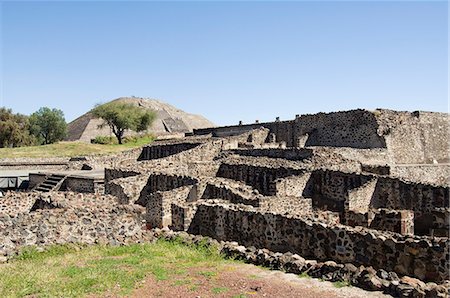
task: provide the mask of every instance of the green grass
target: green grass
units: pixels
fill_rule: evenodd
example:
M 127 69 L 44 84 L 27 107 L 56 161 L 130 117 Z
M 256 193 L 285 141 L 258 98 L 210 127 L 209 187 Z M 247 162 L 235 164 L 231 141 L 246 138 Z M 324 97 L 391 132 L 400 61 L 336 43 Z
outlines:
M 254 274 L 250 274 L 248 277 L 251 279 L 259 279 L 262 278 L 258 275 Z
M 335 281 L 337 282 L 333 282 L 333 286 L 337 288 L 350 287 L 351 287 L 351 286 L 350 282 L 346 281 Z
M 199 272 L 199 275 L 206 277 L 207 279 L 211 279 L 213 277 L 217 275 L 217 273 L 212 271 L 201 271 L 203 272 Z
M 229 289 L 225 287 L 216 287 L 212 289 L 212 292 L 215 294 L 225 293 L 225 292 L 229 291 Z
M 117 144 L 104 145 L 100 144 L 92 144 L 80 142 L 63 142 L 47 145 L 12 148 L 0 148 L 0 156 L 3 158 L 14 158 L 21 157 L 34 158 L 57 157 L 66 157 L 81 156 L 95 154 L 102 154 L 115 153 L 143 146 L 150 143 L 155 139 L 151 136 L 146 136 L 121 145 Z
M 170 241 L 160 240 L 153 244 L 137 244 L 128 246 L 114 247 L 100 245 L 80 247 L 73 245 L 58 245 L 49 247 L 45 252 L 39 252 L 33 248 L 25 248 L 21 254 L 12 261 L 0 266 L 0 297 L 23 297 L 29 295 L 40 297 L 78 297 L 93 294 L 99 294 L 112 290 L 115 294 L 124 295 L 128 294 L 134 289 L 138 283 L 148 277 L 152 276 L 158 281 L 172 279 L 175 285 L 181 285 L 191 283 L 186 278 L 186 273 L 189 268 L 217 268 L 221 265 L 232 262 L 223 258 L 215 249 L 204 245 L 188 246 L 177 241 Z M 201 271 L 202 275 L 209 277 L 216 275 L 211 271 Z
M 313 277 L 310 276 L 305 272 L 302 273 L 298 275 L 300 278 L 308 278 L 309 279 Z

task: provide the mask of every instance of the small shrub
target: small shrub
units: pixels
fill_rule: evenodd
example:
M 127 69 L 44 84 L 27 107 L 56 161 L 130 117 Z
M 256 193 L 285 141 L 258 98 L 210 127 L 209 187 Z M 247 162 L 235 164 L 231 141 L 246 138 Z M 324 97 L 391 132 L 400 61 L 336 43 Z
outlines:
M 299 278 L 312 278 L 305 272 L 303 272 L 297 276 L 301 277 Z
M 334 287 L 338 288 L 347 287 L 351 286 L 351 284 L 347 281 L 335 281 L 337 282 L 333 282 Z

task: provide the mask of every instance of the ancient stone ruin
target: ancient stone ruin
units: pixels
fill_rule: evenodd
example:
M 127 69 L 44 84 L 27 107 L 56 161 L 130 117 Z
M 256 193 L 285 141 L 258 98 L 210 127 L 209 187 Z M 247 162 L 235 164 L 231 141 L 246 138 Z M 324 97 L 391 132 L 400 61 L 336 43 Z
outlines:
M 250 262 L 269 265 L 273 268 L 334 280 L 344 279 L 370 290 L 381 290 L 394 296 L 417 297 L 447 297 L 449 288 L 449 231 L 450 217 L 449 194 L 449 115 L 439 113 L 353 110 L 344 112 L 298 116 L 293 120 L 193 130 L 182 138 L 157 141 L 143 148 L 113 156 L 89 157 L 66 161 L 65 168 L 75 170 L 104 168 L 104 181 L 87 178 L 65 176 L 45 192 L 34 191 L 49 182 L 50 174 L 34 174 L 30 176 L 29 192 L 9 192 L 0 201 L 0 246 L 6 258 L 22 245 L 42 245 L 65 242 L 102 243 L 121 243 L 145 241 L 149 230 L 166 235 L 201 235 L 216 239 L 226 253 L 239 255 Z

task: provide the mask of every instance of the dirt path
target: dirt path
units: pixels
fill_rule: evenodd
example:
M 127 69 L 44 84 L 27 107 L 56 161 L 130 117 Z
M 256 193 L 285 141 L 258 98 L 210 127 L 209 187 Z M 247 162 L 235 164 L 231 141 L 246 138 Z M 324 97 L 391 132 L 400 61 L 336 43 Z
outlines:
M 217 268 L 193 268 L 186 272 L 181 276 L 158 281 L 153 277 L 146 279 L 129 297 L 137 298 L 146 297 L 181 297 L 186 298 L 190 297 L 194 298 L 207 297 L 343 297 L 356 298 L 389 297 L 378 292 L 368 292 L 355 287 L 346 287 L 338 288 L 330 282 L 322 282 L 316 279 L 304 278 L 300 278 L 293 274 L 288 274 L 278 271 L 269 271 L 252 265 L 242 264 L 236 265 L 227 265 L 217 270 Z

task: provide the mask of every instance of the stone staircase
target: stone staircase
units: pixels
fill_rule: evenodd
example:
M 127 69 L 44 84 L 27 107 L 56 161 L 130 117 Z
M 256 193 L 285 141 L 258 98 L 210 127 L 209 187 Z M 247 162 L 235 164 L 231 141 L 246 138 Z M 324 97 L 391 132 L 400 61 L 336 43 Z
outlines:
M 66 177 L 67 176 L 55 174 L 52 174 L 45 179 L 42 183 L 38 184 L 34 190 L 34 191 L 45 192 L 49 192 L 51 191 L 58 190 L 61 185 Z

